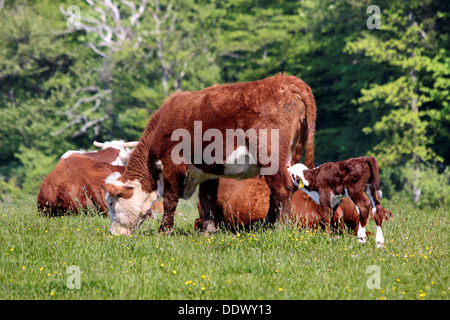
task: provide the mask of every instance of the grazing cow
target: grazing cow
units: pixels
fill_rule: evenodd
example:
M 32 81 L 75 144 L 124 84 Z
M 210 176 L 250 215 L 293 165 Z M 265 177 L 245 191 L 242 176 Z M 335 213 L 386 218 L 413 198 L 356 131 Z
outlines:
M 382 222 L 388 211 L 382 207 L 380 200 L 382 193 L 380 189 L 379 170 L 377 162 L 374 157 L 360 157 L 342 161 L 325 163 L 313 169 L 309 169 L 304 165 L 300 163 L 296 164 L 288 169 L 295 184 L 300 186 L 303 185 L 306 190 L 318 193 L 318 197 L 323 210 L 322 223 L 325 228 L 330 222 L 332 210 L 344 196 L 349 196 L 356 205 L 360 215 L 358 231 L 358 237 L 360 242 L 366 242 L 366 233 L 365 228 L 371 206 L 374 219 L 377 225 L 376 240 L 378 248 L 384 244 L 384 239 L 381 226 Z
M 219 214 L 214 215 L 217 217 L 222 217 L 223 220 L 215 222 L 218 224 L 222 223 L 228 229 L 235 230 L 241 227 L 248 228 L 253 224 L 262 223 L 266 217 L 269 207 L 270 190 L 263 176 L 260 180 L 258 177 L 240 181 L 233 179 L 228 179 L 220 178 L 218 187 L 216 204 L 215 209 Z M 314 229 L 318 228 L 322 217 L 322 208 L 316 201 L 306 193 L 300 189 L 295 191 L 292 197 L 291 206 L 291 214 L 288 221 L 294 224 L 307 228 Z M 352 230 L 357 231 L 359 219 L 359 214 L 355 216 L 357 212 L 354 203 L 348 198 L 344 198 L 336 209 L 332 220 L 332 224 L 344 229 L 343 223 Z M 204 214 L 199 200 L 198 202 L 199 217 L 194 224 L 194 228 L 198 230 L 202 229 Z
M 111 234 L 130 234 L 141 224 L 147 210 L 160 195 L 164 196 L 164 213 L 159 230 L 168 233 L 173 230 L 174 213 L 179 198 L 189 199 L 198 184 L 205 216 L 204 232 L 213 232 L 217 230 L 213 213 L 214 196 L 220 176 L 242 179 L 264 174 L 271 191 L 270 197 L 269 222 L 273 223 L 290 212 L 290 202 L 294 188 L 286 167 L 300 161 L 306 140 L 305 164 L 313 164 L 316 109 L 311 89 L 299 78 L 281 74 L 258 81 L 215 86 L 196 92 L 181 92 L 173 94 L 160 108 L 151 119 L 123 174 L 115 173 L 106 179 L 107 203 L 111 218 Z
M 89 205 L 93 205 L 98 206 L 99 210 L 107 214 L 107 208 L 104 200 L 105 192 L 101 185 L 103 185 L 107 177 L 115 172 L 123 172 L 128 159 L 130 151 L 128 148 L 136 146 L 137 142 L 112 141 L 103 143 L 94 142 L 94 145 L 103 149 L 101 150 L 92 152 L 82 151 L 67 151 L 58 162 L 55 168 L 44 180 L 40 188 L 37 200 L 38 210 L 46 214 L 51 215 L 64 214 L 70 210 L 78 214 L 79 208 L 85 208 Z

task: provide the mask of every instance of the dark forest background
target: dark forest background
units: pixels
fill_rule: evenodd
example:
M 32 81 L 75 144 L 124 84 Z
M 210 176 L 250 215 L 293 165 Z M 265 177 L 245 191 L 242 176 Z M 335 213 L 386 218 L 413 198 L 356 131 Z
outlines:
M 180 90 L 198 90 L 214 84 L 257 80 L 283 72 L 299 76 L 311 86 L 317 102 L 316 164 L 373 154 L 379 162 L 384 196 L 392 201 L 409 201 L 421 206 L 450 206 L 450 59 L 449 54 L 450 2 L 438 0 L 395 0 L 387 1 L 345 0 L 259 1 L 237 0 L 226 1 L 176 0 L 96 0 L 76 1 L 28 0 L 10 1 L 0 0 L 0 197 L 17 199 L 36 194 L 43 179 L 54 167 L 60 156 L 69 149 L 93 149 L 92 142 L 116 139 L 138 140 L 152 114 L 171 93 Z M 380 7 L 380 16 L 367 8 L 372 5 Z M 379 19 L 379 28 L 370 28 Z

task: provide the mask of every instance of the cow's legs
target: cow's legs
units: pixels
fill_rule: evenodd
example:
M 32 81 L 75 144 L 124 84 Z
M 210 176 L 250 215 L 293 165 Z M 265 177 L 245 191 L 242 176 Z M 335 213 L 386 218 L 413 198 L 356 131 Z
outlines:
M 322 216 L 321 223 L 322 229 L 326 230 L 327 229 L 329 230 L 330 226 L 330 222 L 332 217 L 332 210 L 331 195 L 331 191 L 329 192 L 321 192 L 320 196 L 319 197 L 319 201 L 321 205 L 322 209 Z
M 166 189 L 164 193 L 163 204 L 164 208 L 164 212 L 159 230 L 159 232 L 168 233 L 174 232 L 173 231 L 174 219 L 174 215 L 178 202 L 178 194 L 174 192 L 170 192 Z
M 377 207 L 372 209 L 372 212 L 374 216 L 374 219 L 377 225 L 376 236 L 376 247 L 379 248 L 383 246 L 384 244 L 384 238 L 382 230 L 382 224 L 384 216 L 383 212 L 384 208 L 379 204 L 375 206 Z
M 357 235 L 359 243 L 365 243 L 366 241 L 366 226 L 369 214 L 370 206 L 371 204 L 369 199 L 365 193 L 366 192 L 362 192 L 354 194 L 349 194 L 350 197 L 356 205 L 360 218 Z
M 343 225 L 344 218 L 344 214 L 343 209 L 338 206 L 335 210 L 332 217 L 331 222 L 331 229 L 335 232 L 339 231 L 345 232 L 344 223 Z
M 366 189 L 366 193 L 371 202 L 372 208 L 372 214 L 377 226 L 376 235 L 375 240 L 376 238 L 376 247 L 379 248 L 384 245 L 384 238 L 382 230 L 382 224 L 385 214 L 386 210 L 381 206 L 379 196 L 373 185 L 367 185 Z
M 211 179 L 199 185 L 199 196 L 200 204 L 203 210 L 204 218 L 202 230 L 207 233 L 212 233 L 217 232 L 218 228 L 216 224 L 217 221 L 221 220 L 221 217 L 217 217 L 216 207 L 218 184 L 218 179 Z
M 291 182 L 286 170 L 286 179 L 282 179 L 280 174 L 275 175 L 265 176 L 267 182 L 270 189 L 270 205 L 268 213 L 265 222 L 271 224 L 281 221 L 286 221 L 290 214 L 291 201 L 294 189 L 293 188 L 293 184 L 286 186 L 288 183 L 285 182 Z

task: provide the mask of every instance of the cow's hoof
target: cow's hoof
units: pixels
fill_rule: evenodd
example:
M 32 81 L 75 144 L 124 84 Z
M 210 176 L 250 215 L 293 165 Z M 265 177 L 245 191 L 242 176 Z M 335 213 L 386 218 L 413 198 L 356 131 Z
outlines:
M 203 233 L 208 234 L 214 233 L 218 232 L 218 228 L 216 227 L 214 222 L 210 221 L 209 222 L 205 221 L 204 220 L 203 227 Z
M 379 248 L 384 248 L 384 243 L 378 242 L 377 241 L 376 246 L 377 250 Z
M 366 238 L 365 237 L 363 238 L 358 238 L 358 242 L 361 243 L 366 243 Z
M 158 231 L 160 234 L 169 235 L 173 233 L 173 228 L 165 227 L 160 227 Z
M 197 231 L 201 231 L 203 228 L 203 224 L 202 220 L 198 219 L 196 219 L 194 223 L 194 230 Z

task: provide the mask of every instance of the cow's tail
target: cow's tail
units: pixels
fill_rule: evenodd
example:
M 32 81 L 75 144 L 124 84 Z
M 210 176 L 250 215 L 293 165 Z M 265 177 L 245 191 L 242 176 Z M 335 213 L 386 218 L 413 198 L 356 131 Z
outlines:
M 316 115 L 316 106 L 314 97 L 311 88 L 305 84 L 305 88 L 306 94 L 303 98 L 305 104 L 306 110 L 307 134 L 307 139 L 305 149 L 305 159 L 304 164 L 309 168 L 314 168 L 314 155 L 315 143 L 314 141 L 315 137 Z
M 297 97 L 303 102 L 305 109 L 301 108 L 300 121 L 298 124 L 298 131 L 295 139 L 290 166 L 301 162 L 303 153 L 305 153 L 305 155 L 303 163 L 309 168 L 314 168 L 314 151 L 315 147 L 314 142 L 315 134 L 316 112 L 316 106 L 314 96 L 311 89 L 304 81 L 297 77 L 290 76 L 290 81 L 294 84 L 296 89 L 293 90 Z
M 368 164 L 370 168 L 372 177 L 371 182 L 371 190 L 373 199 L 375 199 L 376 203 L 379 203 L 382 196 L 381 186 L 380 185 L 379 168 L 376 159 L 373 157 L 365 157 L 365 160 Z

